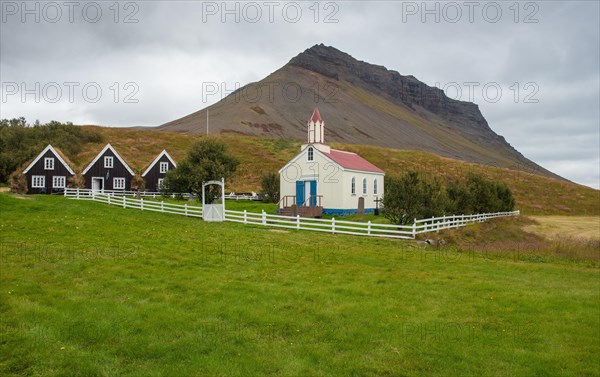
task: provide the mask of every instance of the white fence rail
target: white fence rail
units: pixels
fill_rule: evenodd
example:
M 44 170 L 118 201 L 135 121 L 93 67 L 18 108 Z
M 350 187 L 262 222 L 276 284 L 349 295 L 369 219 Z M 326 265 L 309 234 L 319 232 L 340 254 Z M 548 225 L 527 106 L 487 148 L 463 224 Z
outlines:
M 358 222 L 330 219 L 305 218 L 298 216 L 284 216 L 261 213 L 242 211 L 225 210 L 225 221 L 290 229 L 325 232 L 329 233 L 405 239 L 413 239 L 419 234 L 460 227 L 499 217 L 518 216 L 520 211 L 504 212 L 468 215 L 456 215 L 417 220 L 411 225 L 382 224 L 369 222 Z M 67 189 L 65 193 L 65 197 L 82 200 L 91 200 L 124 208 L 128 208 L 202 218 L 202 207 L 185 204 L 176 204 L 133 198 L 128 198 L 121 190 L 120 194 L 91 192 L 91 190 L 74 192 L 75 189 Z
M 111 190 L 94 190 L 88 189 L 66 188 L 63 194 L 66 197 L 81 199 L 89 199 L 91 200 L 94 195 L 126 196 L 135 196 L 156 198 L 167 197 L 175 198 L 176 197 L 180 197 L 189 198 L 190 194 L 188 193 L 184 193 L 180 194 L 172 193 L 165 195 L 159 192 L 139 191 Z
M 91 200 L 102 203 L 131 209 L 138 209 L 144 211 L 149 211 L 182 215 L 192 217 L 202 217 L 202 207 L 185 204 L 179 204 L 167 203 L 163 201 L 157 201 L 132 198 L 122 195 L 116 195 L 105 193 L 93 193 L 87 196 L 66 196 L 74 199 L 85 200 Z
M 298 216 L 283 216 L 260 213 L 226 210 L 225 215 L 227 221 L 292 229 L 317 231 L 333 233 L 392 238 L 413 239 L 419 234 L 464 226 L 470 224 L 486 221 L 493 218 L 519 215 L 520 211 L 491 213 L 471 215 L 446 216 L 419 220 L 415 219 L 412 225 L 383 224 L 368 222 L 357 222 L 338 220 L 334 218 L 328 219 L 305 218 Z
M 133 196 L 148 197 L 154 198 L 169 197 L 173 198 L 178 197 L 182 197 L 186 199 L 190 197 L 190 193 L 179 193 L 181 194 L 174 193 L 164 194 L 160 192 L 139 191 L 111 190 L 97 190 L 85 189 L 67 188 L 59 194 L 69 197 L 75 197 L 79 199 L 91 198 L 93 194 L 106 194 L 114 196 Z M 259 198 L 258 194 L 254 193 L 248 194 L 241 194 L 231 193 L 225 195 L 225 199 L 234 200 L 258 200 Z

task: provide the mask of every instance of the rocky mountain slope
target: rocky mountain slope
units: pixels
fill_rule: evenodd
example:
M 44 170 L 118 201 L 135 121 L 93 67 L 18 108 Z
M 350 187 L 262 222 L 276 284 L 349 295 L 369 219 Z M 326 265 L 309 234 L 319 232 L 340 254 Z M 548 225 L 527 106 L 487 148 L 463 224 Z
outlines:
M 226 133 L 306 140 L 306 123 L 314 107 L 318 107 L 326 123 L 325 132 L 326 141 L 379 146 L 388 148 L 429 151 L 443 156 L 475 163 L 527 171 L 546 176 L 558 177 L 527 159 L 491 129 L 476 104 L 450 99 L 438 88 L 428 86 L 412 76 L 405 76 L 384 67 L 360 61 L 341 51 L 321 44 L 312 47 L 290 60 L 290 62 L 261 81 L 246 85 L 214 105 L 160 126 L 159 130 L 196 134 L 206 133 L 206 110 L 210 115 L 210 133 Z

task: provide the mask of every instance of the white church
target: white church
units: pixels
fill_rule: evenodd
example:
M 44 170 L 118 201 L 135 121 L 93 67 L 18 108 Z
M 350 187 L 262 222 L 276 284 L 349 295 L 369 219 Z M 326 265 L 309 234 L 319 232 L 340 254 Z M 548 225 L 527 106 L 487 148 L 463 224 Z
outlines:
M 384 171 L 366 160 L 355 153 L 332 149 L 324 143 L 325 123 L 316 107 L 308 123 L 307 143 L 302 145 L 300 153 L 279 170 L 280 178 L 280 213 L 285 215 L 317 217 L 323 214 L 342 216 L 358 213 L 373 213 L 384 192 Z

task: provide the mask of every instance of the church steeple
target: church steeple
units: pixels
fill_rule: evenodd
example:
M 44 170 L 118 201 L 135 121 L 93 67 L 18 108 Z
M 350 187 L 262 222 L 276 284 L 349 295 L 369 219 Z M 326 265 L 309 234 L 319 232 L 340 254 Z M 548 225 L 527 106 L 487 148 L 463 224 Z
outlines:
M 308 143 L 313 144 L 318 143 L 316 144 L 324 143 L 324 123 L 325 123 L 320 114 L 318 108 L 315 108 L 311 117 L 308 123 Z

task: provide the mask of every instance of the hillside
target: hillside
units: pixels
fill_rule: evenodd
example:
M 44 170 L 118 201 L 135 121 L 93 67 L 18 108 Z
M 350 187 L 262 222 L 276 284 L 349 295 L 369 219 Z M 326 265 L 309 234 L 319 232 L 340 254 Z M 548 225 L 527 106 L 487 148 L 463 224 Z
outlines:
M 524 157 L 491 129 L 476 104 L 449 99 L 440 89 L 426 85 L 412 76 L 405 76 L 384 67 L 362 62 L 332 47 L 316 45 L 292 59 L 289 63 L 257 83 L 248 84 L 210 107 L 210 134 L 239 134 L 298 140 L 306 140 L 306 121 L 313 107 L 318 106 L 326 122 L 326 140 L 361 145 L 371 145 L 396 149 L 423 150 L 447 157 L 486 165 L 532 171 L 542 175 L 560 178 Z M 159 130 L 191 134 L 205 134 L 207 108 L 202 110 L 160 126 Z
M 409 150 L 398 150 L 380 147 L 338 143 L 331 143 L 334 148 L 356 152 L 386 171 L 388 175 L 400 174 L 410 170 L 417 170 L 432 176 L 450 178 L 464 176 L 470 171 L 479 172 L 488 177 L 505 181 L 513 191 L 517 201 L 517 208 L 528 214 L 583 215 L 600 215 L 600 191 L 565 181 L 533 174 L 517 170 L 504 169 L 469 163 L 438 156 L 429 152 Z M 100 151 L 105 144 L 110 142 L 130 165 L 139 173 L 162 149 L 166 149 L 176 161 L 184 158 L 190 145 L 202 136 L 183 135 L 175 133 L 99 127 L 88 127 L 101 133 L 103 139 L 101 143 L 87 144 L 83 151 L 75 156 L 67 156 L 78 165 L 79 172 Z M 240 160 L 241 164 L 235 176 L 227 184 L 227 190 L 240 192 L 257 191 L 260 187 L 260 177 L 264 172 L 277 171 L 299 151 L 300 142 L 282 139 L 223 134 L 218 137 L 228 144 L 230 152 Z

